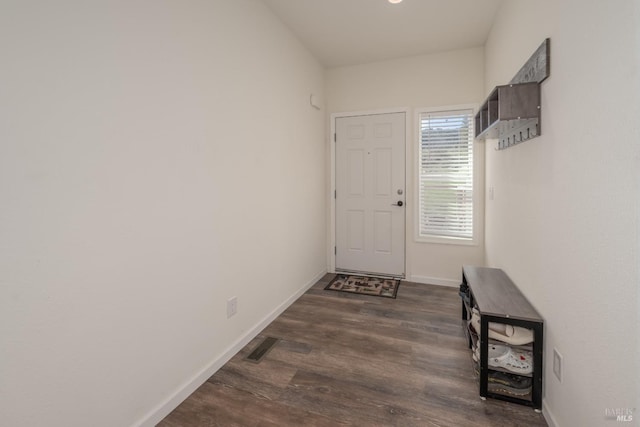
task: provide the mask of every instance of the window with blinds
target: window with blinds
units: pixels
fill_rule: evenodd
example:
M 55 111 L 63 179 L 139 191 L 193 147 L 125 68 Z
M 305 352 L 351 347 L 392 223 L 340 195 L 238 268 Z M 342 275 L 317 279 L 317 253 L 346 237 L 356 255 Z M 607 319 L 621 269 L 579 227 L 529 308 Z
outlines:
M 418 196 L 419 208 L 418 219 L 419 238 L 439 237 L 472 241 L 474 236 L 473 223 L 473 109 L 460 110 L 429 112 L 419 112 L 420 135 L 419 148 L 419 173 Z

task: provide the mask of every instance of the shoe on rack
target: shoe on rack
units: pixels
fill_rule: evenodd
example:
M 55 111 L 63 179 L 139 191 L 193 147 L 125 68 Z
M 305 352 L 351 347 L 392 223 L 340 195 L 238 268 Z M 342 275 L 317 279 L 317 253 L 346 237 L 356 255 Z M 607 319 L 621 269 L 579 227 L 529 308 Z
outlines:
M 533 361 L 531 352 L 510 348 L 511 347 L 495 344 L 488 344 L 488 365 L 491 367 L 499 367 L 517 374 L 524 375 L 532 373 L 532 369 Z M 480 359 L 480 349 L 477 345 L 472 356 L 473 360 L 479 363 Z
M 488 383 L 487 388 L 489 392 L 496 393 L 507 394 L 519 397 L 525 396 L 531 393 L 532 389 L 531 387 L 524 389 L 519 389 L 500 384 Z
M 469 290 L 468 285 L 464 283 L 461 283 L 459 286 L 459 292 L 461 296 L 464 292 L 464 294 L 468 294 Z
M 489 357 L 488 362 L 489 366 L 500 367 L 516 374 L 524 375 L 532 373 L 532 358 L 530 352 L 516 350 L 506 346 L 490 344 L 489 347 Z
M 489 338 L 501 341 L 513 345 L 524 345 L 533 342 L 533 331 L 530 329 L 499 323 L 489 322 L 489 329 L 488 334 Z M 472 310 L 471 324 L 476 333 L 480 335 L 481 324 L 480 321 L 480 313 L 475 307 Z
M 513 345 L 524 345 L 533 342 L 533 330 L 529 329 L 506 324 L 496 323 L 489 323 L 489 334 L 491 338 Z
M 510 388 L 520 390 L 526 390 L 530 391 L 532 384 L 532 378 L 528 377 L 520 376 L 502 372 L 498 371 L 490 371 L 488 375 L 488 382 Z
M 468 285 L 464 284 L 464 283 L 459 286 L 459 294 L 466 306 L 470 306 L 470 294 L 468 286 Z

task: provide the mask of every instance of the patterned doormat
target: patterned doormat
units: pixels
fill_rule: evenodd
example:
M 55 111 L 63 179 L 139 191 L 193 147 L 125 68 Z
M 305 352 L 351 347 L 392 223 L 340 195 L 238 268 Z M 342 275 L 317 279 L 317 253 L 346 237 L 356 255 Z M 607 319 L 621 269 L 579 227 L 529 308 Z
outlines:
M 338 274 L 325 288 L 325 290 L 330 290 L 369 295 L 392 298 L 396 298 L 398 290 L 400 284 L 400 280 L 392 279 Z

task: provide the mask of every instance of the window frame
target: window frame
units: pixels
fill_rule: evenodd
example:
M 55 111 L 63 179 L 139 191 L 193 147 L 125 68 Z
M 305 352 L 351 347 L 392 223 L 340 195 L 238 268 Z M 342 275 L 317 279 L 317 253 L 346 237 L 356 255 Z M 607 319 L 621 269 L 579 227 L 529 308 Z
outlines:
M 479 187 L 480 181 L 479 173 L 481 169 L 479 163 L 483 157 L 478 152 L 483 148 L 477 144 L 474 133 L 475 125 L 475 113 L 478 108 L 478 104 L 463 104 L 456 105 L 422 108 L 415 109 L 415 121 L 414 128 L 416 132 L 414 139 L 415 143 L 414 155 L 415 155 L 414 191 L 415 209 L 413 210 L 414 216 L 414 241 L 420 243 L 430 243 L 447 244 L 467 246 L 478 246 L 481 233 L 480 227 L 481 227 L 480 221 L 481 213 L 479 212 L 480 202 L 480 193 L 483 193 L 483 189 Z M 421 213 L 420 198 L 421 184 L 420 180 L 421 156 L 421 115 L 427 113 L 434 113 L 461 110 L 470 110 L 470 115 L 472 122 L 472 136 L 471 143 L 473 146 L 473 158 L 472 181 L 473 188 L 472 205 L 472 223 L 473 229 L 471 238 L 465 238 L 449 236 L 423 235 L 420 234 L 420 221 Z

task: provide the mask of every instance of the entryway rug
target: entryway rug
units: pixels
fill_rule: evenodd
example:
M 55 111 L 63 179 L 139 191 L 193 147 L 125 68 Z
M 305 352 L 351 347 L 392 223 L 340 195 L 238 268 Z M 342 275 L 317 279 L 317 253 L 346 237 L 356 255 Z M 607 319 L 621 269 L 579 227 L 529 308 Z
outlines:
M 400 280 L 384 278 L 379 278 L 362 276 L 338 274 L 325 288 L 325 290 L 330 290 L 368 295 L 392 298 L 396 298 L 398 290 L 400 284 Z

